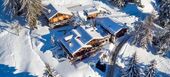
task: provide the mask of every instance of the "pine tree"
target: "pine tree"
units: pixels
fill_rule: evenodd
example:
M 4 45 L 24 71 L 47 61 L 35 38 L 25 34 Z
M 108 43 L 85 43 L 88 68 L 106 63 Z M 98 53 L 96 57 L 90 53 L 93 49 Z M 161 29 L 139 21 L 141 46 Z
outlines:
M 141 76 L 141 72 L 142 72 L 140 68 L 137 64 L 138 62 L 137 61 L 137 57 L 136 53 L 134 54 L 133 55 L 133 56 L 130 60 L 128 66 L 127 64 L 127 69 L 126 67 L 124 71 L 123 69 L 123 73 L 122 77 L 140 77 Z
M 146 72 L 145 70 L 146 73 L 146 77 L 157 77 L 155 76 L 156 72 L 156 60 L 152 60 L 154 61 L 151 61 L 150 65 L 148 66 Z
M 166 32 L 165 34 L 161 34 L 163 35 L 159 38 L 158 37 L 159 42 L 158 40 L 158 45 L 156 46 L 158 49 L 158 54 L 163 55 L 163 56 L 166 55 L 167 52 L 170 51 L 170 31 Z
M 61 77 L 55 70 L 51 68 L 51 66 L 47 63 L 45 63 L 46 67 L 46 69 L 43 75 L 43 77 Z
M 26 17 L 28 24 L 30 27 L 31 28 L 33 29 L 38 27 L 36 27 L 38 16 L 40 16 L 41 15 L 43 7 L 41 3 L 41 0 L 29 0 L 26 7 Z
M 29 27 L 33 29 L 36 28 L 36 27 L 38 16 L 40 16 L 42 12 L 43 8 L 42 3 L 41 5 L 41 0 L 4 0 L 4 3 L 5 9 L 8 13 L 8 14 L 12 15 L 12 17 L 18 16 L 22 16 L 26 17 L 26 19 L 28 23 L 28 25 L 31 26 Z
M 6 13 L 12 15 L 12 17 L 18 15 L 19 11 L 20 13 L 22 9 L 21 8 L 21 4 L 19 0 L 4 0 L 3 6 L 4 4 L 6 12 Z
M 111 0 L 113 4 L 120 8 L 124 7 L 125 5 L 125 0 Z
M 130 2 L 133 3 L 137 4 L 139 7 L 145 7 L 141 4 L 141 0 L 111 0 L 113 4 L 120 8 L 124 7 L 126 4 Z
M 134 39 L 132 43 L 133 44 L 134 44 L 141 47 L 146 48 L 147 48 L 148 43 L 149 44 L 152 44 L 153 36 L 153 32 L 152 32 L 154 28 L 153 24 L 154 16 L 155 15 L 151 15 L 147 17 L 144 22 L 138 23 L 136 25 L 134 33 L 133 31 Z
M 170 0 L 160 0 L 159 3 L 159 13 L 158 22 L 157 22 L 161 27 L 165 28 L 170 29 Z

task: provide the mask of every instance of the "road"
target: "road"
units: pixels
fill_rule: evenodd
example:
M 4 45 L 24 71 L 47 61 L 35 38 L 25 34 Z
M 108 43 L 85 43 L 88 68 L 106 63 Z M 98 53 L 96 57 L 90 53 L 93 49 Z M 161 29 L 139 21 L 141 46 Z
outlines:
M 117 58 L 117 56 L 119 52 L 123 45 L 127 42 L 130 37 L 131 36 L 127 36 L 126 39 L 125 39 L 116 46 L 115 50 L 112 51 L 113 56 L 112 54 L 111 58 L 110 65 L 108 65 L 108 69 L 106 73 L 106 77 L 114 77 L 114 73 L 115 65 Z

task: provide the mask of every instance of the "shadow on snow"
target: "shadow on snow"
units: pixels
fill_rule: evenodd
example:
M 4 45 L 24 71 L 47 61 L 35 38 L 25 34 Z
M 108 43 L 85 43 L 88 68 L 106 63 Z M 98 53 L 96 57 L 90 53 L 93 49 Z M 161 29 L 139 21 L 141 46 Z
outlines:
M 0 64 L 0 77 L 35 77 L 37 76 L 33 76 L 28 73 L 29 72 L 24 72 L 15 74 L 13 73 L 17 70 L 13 67 L 10 67 L 6 65 Z

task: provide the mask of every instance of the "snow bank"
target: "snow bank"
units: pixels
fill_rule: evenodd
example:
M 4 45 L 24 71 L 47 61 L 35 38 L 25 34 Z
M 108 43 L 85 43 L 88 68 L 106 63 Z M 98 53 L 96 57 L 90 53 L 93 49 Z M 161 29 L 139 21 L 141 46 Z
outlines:
M 6 31 L 7 33 L 0 37 L 1 42 L 0 43 L 0 55 L 1 53 L 0 60 L 0 64 L 2 64 L 12 66 L 16 68 L 17 70 L 16 69 L 15 73 L 24 72 L 29 72 L 33 75 L 37 75 L 41 77 L 43 73 L 44 68 L 44 64 L 42 60 L 41 60 L 39 56 L 32 48 L 30 40 L 29 31 L 25 29 L 22 29 L 19 36 L 15 35 L 15 33 L 11 33 Z
M 56 68 L 57 72 L 59 72 L 61 76 L 66 77 L 100 77 L 97 72 L 96 72 L 93 70 L 91 68 L 88 64 L 82 63 L 82 62 L 78 64 L 74 64 L 76 65 L 70 63 L 67 59 L 66 61 L 59 63 Z
M 143 13 L 150 13 L 154 11 L 155 9 L 154 10 L 154 5 L 156 0 L 141 0 L 142 5 L 144 5 L 144 8 L 137 7 L 139 8 L 139 9 L 143 11 Z

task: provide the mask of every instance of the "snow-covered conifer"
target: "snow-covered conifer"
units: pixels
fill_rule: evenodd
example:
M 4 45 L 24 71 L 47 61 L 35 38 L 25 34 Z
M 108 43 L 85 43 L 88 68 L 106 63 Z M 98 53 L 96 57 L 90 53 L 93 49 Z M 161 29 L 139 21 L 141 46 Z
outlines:
M 61 77 L 58 73 L 58 72 L 51 68 L 51 66 L 47 63 L 45 63 L 46 67 L 46 69 L 43 75 L 43 77 Z
M 165 28 L 170 29 L 170 0 L 160 0 L 159 3 L 159 12 L 158 23 L 161 27 Z
M 148 66 L 145 72 L 146 72 L 146 76 L 144 77 L 157 77 L 155 76 L 156 72 L 156 60 L 152 60 L 154 61 L 151 61 L 150 65 L 148 65 Z
M 137 57 L 136 53 L 134 54 L 133 55 L 131 59 L 130 59 L 128 64 L 127 67 L 125 67 L 124 71 L 123 69 L 123 73 L 122 77 L 141 77 L 142 75 L 142 71 L 140 67 L 138 66 Z
M 29 27 L 33 29 L 36 28 L 36 27 L 38 16 L 40 16 L 42 12 L 43 8 L 42 3 L 41 5 L 41 0 L 4 0 L 4 5 L 7 12 L 11 15 L 12 15 L 12 17 L 24 15 L 22 16 L 26 17 L 26 19 L 28 23 L 28 25 L 31 26 Z
M 167 32 L 157 39 L 160 41 L 158 41 L 158 45 L 156 46 L 158 49 L 158 54 L 162 55 L 166 55 L 167 52 L 170 51 L 170 31 Z
M 134 44 L 141 47 L 146 48 L 147 48 L 147 45 L 152 43 L 153 37 L 153 32 L 152 32 L 154 28 L 153 27 L 153 23 L 154 15 L 151 15 L 147 17 L 144 22 L 138 23 L 136 25 L 134 33 L 133 31 L 134 36 L 134 40 L 133 40 L 132 44 Z

